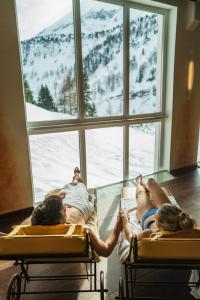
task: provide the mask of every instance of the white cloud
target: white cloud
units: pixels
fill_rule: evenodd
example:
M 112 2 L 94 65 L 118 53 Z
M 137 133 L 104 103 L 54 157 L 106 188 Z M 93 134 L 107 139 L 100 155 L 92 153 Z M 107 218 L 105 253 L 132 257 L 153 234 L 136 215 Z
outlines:
M 16 4 L 18 23 L 19 32 L 20 36 L 20 40 L 26 39 L 31 37 L 35 35 L 45 28 L 51 25 L 65 15 L 69 13 L 72 9 L 72 0 L 16 0 Z

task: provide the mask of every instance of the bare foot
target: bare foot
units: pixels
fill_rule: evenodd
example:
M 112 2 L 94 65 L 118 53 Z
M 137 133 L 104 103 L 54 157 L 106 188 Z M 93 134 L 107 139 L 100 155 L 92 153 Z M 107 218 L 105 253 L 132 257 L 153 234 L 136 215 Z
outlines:
M 139 193 L 144 192 L 146 192 L 146 189 L 144 184 L 143 181 L 142 175 L 140 175 L 136 177 L 136 184 L 137 182 L 136 187 L 136 197 L 138 197 Z
M 152 186 L 158 185 L 156 181 L 152 178 L 150 178 L 147 180 L 146 187 L 149 191 L 150 190 Z
M 75 167 L 74 171 L 73 182 L 74 183 L 84 182 L 83 181 L 81 177 L 80 172 L 80 171 L 78 167 Z
M 142 182 L 143 179 L 141 173 L 140 175 L 136 177 L 136 182 L 139 186 L 139 184 L 142 185 L 143 185 L 143 180 Z

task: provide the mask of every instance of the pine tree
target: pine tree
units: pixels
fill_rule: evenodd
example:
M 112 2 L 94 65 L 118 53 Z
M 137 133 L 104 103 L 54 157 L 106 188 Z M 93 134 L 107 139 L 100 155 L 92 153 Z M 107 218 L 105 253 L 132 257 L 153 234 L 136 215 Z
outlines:
M 145 73 L 145 71 L 147 67 L 146 63 L 144 63 L 140 66 L 139 71 L 139 73 L 137 82 L 141 83 L 143 81 Z
M 77 113 L 77 108 L 76 89 L 76 82 L 72 72 L 72 69 L 70 69 L 65 78 L 60 92 L 60 105 L 63 112 L 72 115 L 76 115 Z
M 28 82 L 25 75 L 24 74 L 23 84 L 24 82 L 24 87 L 25 101 L 29 103 L 35 104 L 35 102 L 33 98 L 33 94 L 31 90 Z
M 53 99 L 47 86 L 48 85 L 43 86 L 42 84 L 41 87 L 39 91 L 38 100 L 37 104 L 38 106 L 46 109 L 50 111 L 57 111 L 57 109 L 54 104 L 53 101 Z
M 153 85 L 152 94 L 154 96 L 156 96 L 157 92 L 155 85 Z
M 92 102 L 90 88 L 87 75 L 84 73 L 83 77 L 83 81 L 84 97 L 84 109 L 85 117 L 92 117 L 96 116 L 96 107 L 94 103 Z

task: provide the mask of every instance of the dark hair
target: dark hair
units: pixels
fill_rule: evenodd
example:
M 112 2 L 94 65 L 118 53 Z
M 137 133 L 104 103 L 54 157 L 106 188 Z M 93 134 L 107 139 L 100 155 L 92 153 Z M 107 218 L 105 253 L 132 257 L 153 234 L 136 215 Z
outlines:
M 196 222 L 192 217 L 191 219 L 190 215 L 185 212 L 183 212 L 180 208 L 175 205 L 173 205 L 166 203 L 161 206 L 158 210 L 158 223 L 159 227 L 163 230 L 170 231 L 186 230 L 191 230 L 196 226 Z
M 56 195 L 52 195 L 48 197 L 41 203 L 35 208 L 32 214 L 31 223 L 33 225 L 54 225 L 62 223 L 63 216 L 61 212 L 61 210 L 63 207 L 63 203 L 61 198 Z

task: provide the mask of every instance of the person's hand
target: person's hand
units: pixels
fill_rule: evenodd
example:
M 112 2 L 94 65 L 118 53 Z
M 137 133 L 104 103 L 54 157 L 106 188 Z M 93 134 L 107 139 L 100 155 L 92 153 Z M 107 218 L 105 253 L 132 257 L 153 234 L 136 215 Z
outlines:
M 128 217 L 127 210 L 125 209 L 121 209 L 123 210 L 120 210 L 119 214 L 121 218 L 123 223 L 128 221 Z
M 120 212 L 117 217 L 117 220 L 115 225 L 115 229 L 121 231 L 123 228 L 123 223 L 122 219 L 120 215 Z
M 149 238 L 151 233 L 150 234 L 150 230 L 148 229 L 142 231 L 138 233 L 137 234 L 137 240 L 141 240 L 145 238 Z
M 90 231 L 90 227 L 86 224 L 83 224 L 82 227 L 87 234 L 88 234 L 92 231 Z
M 64 199 L 66 197 L 66 193 L 67 192 L 61 191 L 57 193 L 57 196 L 61 198 L 62 199 Z

